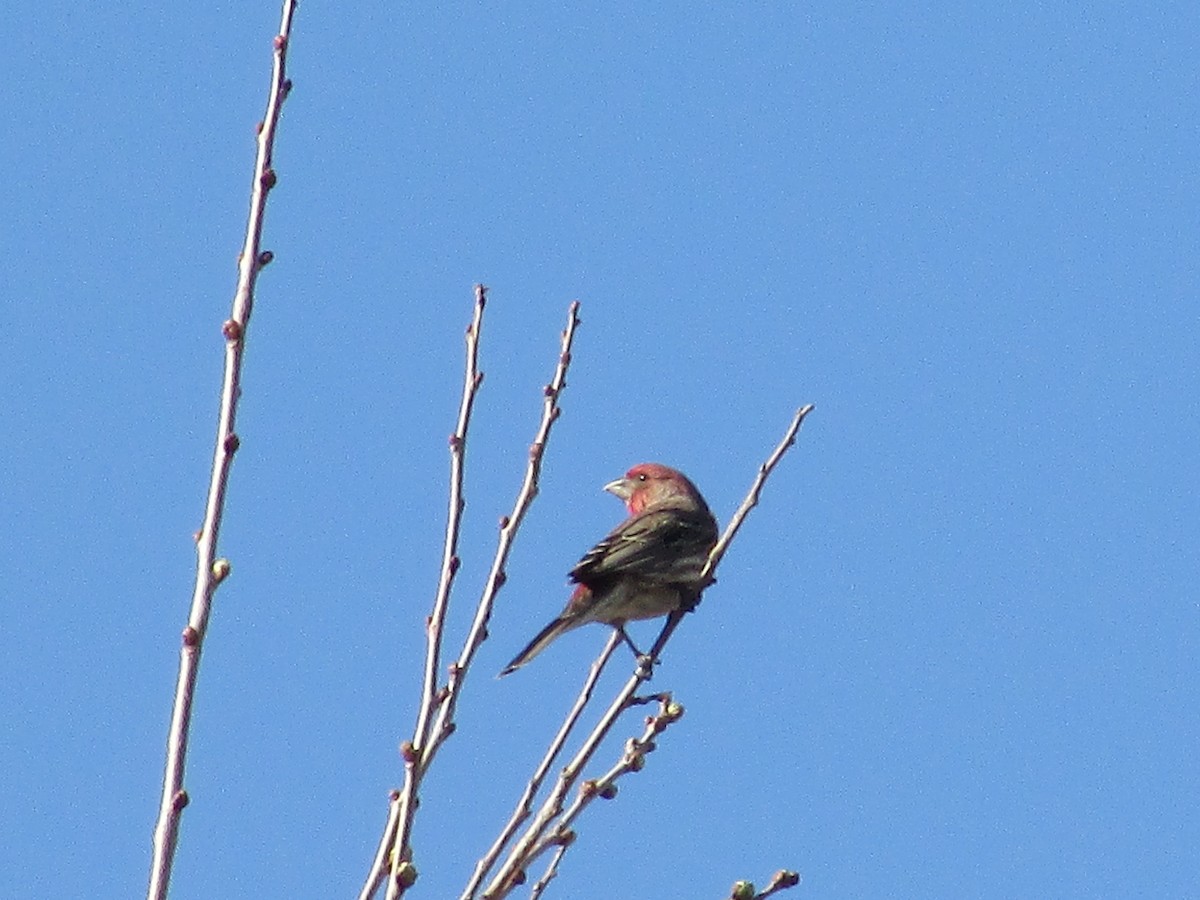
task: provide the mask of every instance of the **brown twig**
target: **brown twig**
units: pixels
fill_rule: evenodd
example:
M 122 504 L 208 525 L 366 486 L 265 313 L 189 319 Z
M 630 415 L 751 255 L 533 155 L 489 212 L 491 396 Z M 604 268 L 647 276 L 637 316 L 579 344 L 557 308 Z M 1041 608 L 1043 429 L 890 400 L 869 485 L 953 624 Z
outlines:
M 153 842 L 153 852 L 147 896 L 152 900 L 162 900 L 167 894 L 179 832 L 182 811 L 189 799 L 183 781 L 193 702 L 200 659 L 216 587 L 230 573 L 229 561 L 217 558 L 216 549 L 231 465 L 239 444 L 235 428 L 245 337 L 250 319 L 258 273 L 272 260 L 271 252 L 260 250 L 267 195 L 276 182 L 272 153 L 281 106 L 291 87 L 284 72 L 295 0 L 284 0 L 279 30 L 274 39 L 273 70 L 266 112 L 258 131 L 249 220 L 239 263 L 239 273 L 230 318 L 221 326 L 225 341 L 225 363 L 214 458 L 203 524 L 197 534 L 197 571 L 188 623 L 183 632 L 177 685 L 167 746 L 163 788 Z
M 507 579 L 505 568 L 513 542 L 528 510 L 539 491 L 539 480 L 545 448 L 553 426 L 561 414 L 557 399 L 566 385 L 566 377 L 571 360 L 571 349 L 575 333 L 580 321 L 578 317 L 579 303 L 575 300 L 569 307 L 567 324 L 562 334 L 559 358 L 553 378 L 544 388 L 543 416 L 531 447 L 524 480 L 511 513 L 501 518 L 497 549 L 470 629 L 458 658 L 450 667 L 445 701 L 441 706 L 428 745 L 422 748 L 422 765 L 428 766 L 437 751 L 454 730 L 454 717 L 465 674 L 487 634 L 487 627 L 494 606 L 495 596 Z
M 488 852 L 477 863 L 472 877 L 461 896 L 461 900 L 472 900 L 483 880 L 519 827 L 531 815 L 533 798 L 540 788 L 592 694 L 599 677 L 612 654 L 622 642 L 621 634 L 615 630 L 597 659 L 593 662 L 581 691 L 559 730 L 526 786 L 513 814 Z
M 476 285 L 474 315 L 466 331 L 466 358 L 464 382 L 456 428 L 449 441 L 451 463 L 448 516 L 444 542 L 442 566 L 431 614 L 427 622 L 427 649 L 421 702 L 412 739 L 403 745 L 402 752 L 405 764 L 405 783 L 394 802 L 395 810 L 389 817 L 389 837 L 384 843 L 391 848 L 391 860 L 384 852 L 384 869 L 371 868 L 366 884 L 367 897 L 374 892 L 385 869 L 392 873 L 388 896 L 392 896 L 392 885 L 399 885 L 405 880 L 401 873 L 401 868 L 412 863 L 409 837 L 419 797 L 420 784 L 425 772 L 417 749 L 426 745 L 436 708 L 445 700 L 439 688 L 440 659 L 450 594 L 460 563 L 458 543 L 464 506 L 463 485 L 465 456 L 470 420 L 475 398 L 484 378 L 478 367 L 478 352 L 487 292 L 483 285 Z M 382 861 L 377 853 L 376 866 Z
M 546 870 L 531 892 L 531 899 L 539 897 L 547 884 L 556 876 L 558 866 L 567 849 L 574 841 L 573 823 L 588 805 L 597 799 L 614 799 L 617 794 L 617 780 L 626 773 L 639 771 L 644 767 L 646 755 L 656 749 L 655 738 L 683 715 L 683 707 L 673 701 L 671 694 L 663 693 L 646 698 L 632 699 L 628 705 L 632 706 L 657 701 L 660 707 L 656 715 L 647 716 L 642 734 L 627 741 L 623 754 L 616 764 L 599 778 L 583 782 L 575 799 L 562 813 L 554 824 L 553 832 L 544 839 L 545 845 L 558 847 Z
M 673 612 L 668 618 L 649 653 L 639 662 L 634 674 L 618 694 L 572 760 L 563 770 L 537 815 L 513 848 L 483 894 L 485 900 L 496 900 L 507 895 L 523 878 L 528 866 L 541 855 L 552 848 L 564 848 L 564 836 L 569 833 L 567 826 L 582 808 L 574 805 L 564 814 L 563 807 L 567 793 L 622 713 L 632 705 L 638 688 L 651 677 L 653 668 L 666 644 L 689 609 Z M 814 407 L 810 404 L 798 410 L 780 442 L 759 469 L 755 481 L 711 552 L 701 575 L 701 584 L 710 585 L 714 582 L 715 570 L 750 511 L 759 501 L 766 480 L 795 440 L 803 421 Z M 615 779 L 627 769 L 614 774 Z
M 487 625 L 497 592 L 505 584 L 505 567 L 514 538 L 537 492 L 542 460 L 553 425 L 561 413 L 557 402 L 566 382 L 575 331 L 579 325 L 578 302 L 571 303 L 554 375 L 544 390 L 543 415 L 530 451 L 525 477 L 512 512 L 501 519 L 497 550 L 471 627 L 458 658 L 449 665 L 446 684 L 436 684 L 445 608 L 441 595 L 441 584 L 429 628 L 431 645 L 436 638 L 438 649 L 427 654 L 425 691 L 414 739 L 403 744 L 406 772 L 405 786 L 394 798 L 383 838 L 359 898 L 366 900 L 374 895 L 388 870 L 388 900 L 400 897 L 416 880 L 416 870 L 412 865 L 411 830 L 421 782 L 440 747 L 455 729 L 454 715 L 466 671 L 487 634 Z M 459 563 L 448 543 L 443 566 L 443 583 L 447 590 Z M 461 496 L 452 485 L 451 510 L 461 512 Z M 468 383 L 473 381 L 469 362 Z M 465 428 L 458 449 L 465 441 Z M 452 437 L 452 453 L 456 442 Z

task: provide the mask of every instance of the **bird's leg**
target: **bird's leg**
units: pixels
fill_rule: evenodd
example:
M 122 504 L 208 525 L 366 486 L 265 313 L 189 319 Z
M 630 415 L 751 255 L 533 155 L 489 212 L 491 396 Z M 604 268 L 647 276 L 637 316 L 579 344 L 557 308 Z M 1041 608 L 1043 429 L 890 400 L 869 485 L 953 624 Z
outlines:
M 653 666 L 657 660 L 639 650 L 628 635 L 623 624 L 614 626 L 627 646 L 632 650 L 637 660 L 638 668 L 638 674 L 648 680 L 651 676 Z
M 644 655 L 635 645 L 625 630 L 623 623 L 614 626 L 624 642 L 632 651 L 636 657 L 640 658 L 644 656 Z

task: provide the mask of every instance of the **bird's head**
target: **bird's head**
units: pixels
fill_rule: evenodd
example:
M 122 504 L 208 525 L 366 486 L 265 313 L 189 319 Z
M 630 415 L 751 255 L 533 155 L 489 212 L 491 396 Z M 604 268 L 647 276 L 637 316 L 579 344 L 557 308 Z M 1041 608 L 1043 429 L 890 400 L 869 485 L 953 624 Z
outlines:
M 674 508 L 693 510 L 707 509 L 705 502 L 692 482 L 680 472 L 662 464 L 654 463 L 642 463 L 631 468 L 624 476 L 605 485 L 603 489 L 622 499 L 631 514 L 636 515 L 649 509 Z

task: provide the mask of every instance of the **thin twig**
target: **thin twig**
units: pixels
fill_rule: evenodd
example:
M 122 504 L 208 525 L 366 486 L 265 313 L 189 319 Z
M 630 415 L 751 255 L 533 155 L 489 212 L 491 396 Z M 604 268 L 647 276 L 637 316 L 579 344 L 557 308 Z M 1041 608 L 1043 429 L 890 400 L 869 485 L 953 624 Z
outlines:
M 478 861 L 472 877 L 461 896 L 461 900 L 472 900 L 483 880 L 519 827 L 531 815 L 533 799 L 539 789 L 591 696 L 606 663 L 622 641 L 620 633 L 614 630 L 608 642 L 597 659 L 593 663 L 579 695 L 559 730 L 526 786 L 513 814 L 488 852 Z
M 414 738 L 402 746 L 406 767 L 406 780 L 397 800 L 399 814 L 390 817 L 382 843 L 384 866 L 379 869 L 379 853 L 360 893 L 360 900 L 367 900 L 377 891 L 385 870 L 390 869 L 387 893 L 388 900 L 400 897 L 415 882 L 417 873 L 412 864 L 411 832 L 421 782 L 440 747 L 455 729 L 454 715 L 466 671 L 487 634 L 487 627 L 496 594 L 506 580 L 505 567 L 514 539 L 529 507 L 537 494 L 542 460 L 553 425 L 561 413 L 557 400 L 565 388 L 574 335 L 579 323 L 579 302 L 571 302 L 553 379 L 544 389 L 543 415 L 530 451 L 525 478 L 511 514 L 501 518 L 498 547 L 471 627 L 458 658 L 448 666 L 448 682 L 437 688 L 438 662 L 432 652 L 427 658 L 426 674 L 432 673 L 433 681 L 426 681 L 425 698 L 432 698 L 427 708 L 423 706 Z M 440 621 L 435 613 L 430 620 L 431 642 L 436 634 L 439 648 L 442 640 L 443 608 Z M 443 575 L 458 569 L 457 557 L 448 549 L 444 559 Z M 452 495 L 451 506 L 455 509 L 456 501 Z M 436 686 L 430 694 L 429 684 Z
M 217 558 L 217 544 L 231 465 L 239 443 L 235 428 L 244 347 L 258 273 L 273 257 L 260 249 L 267 195 L 276 182 L 272 153 L 281 107 L 291 87 L 285 75 L 286 56 L 295 6 L 294 0 L 284 0 L 279 30 L 274 39 L 273 70 L 266 112 L 259 129 L 249 216 L 231 314 L 221 328 L 226 341 L 225 364 L 213 465 L 203 523 L 197 536 L 197 570 L 188 623 L 183 632 L 177 685 L 167 745 L 163 788 L 153 842 L 153 852 L 147 896 L 151 900 L 161 900 L 167 895 L 178 839 L 182 810 L 190 800 L 183 784 L 193 702 L 200 660 L 216 586 L 230 573 L 229 561 Z
M 649 679 L 663 649 L 686 613 L 700 601 L 698 597 L 690 609 L 671 613 L 649 653 L 640 661 L 633 675 L 611 704 L 572 760 L 563 770 L 533 821 L 510 851 L 505 861 L 482 895 L 487 900 L 496 900 L 505 896 L 524 879 L 524 873 L 531 863 L 550 848 L 563 846 L 563 820 L 559 819 L 567 793 L 620 716 L 631 704 L 639 687 Z M 795 440 L 803 419 L 814 409 L 811 404 L 798 410 L 780 442 L 766 461 L 759 468 L 755 481 L 711 552 L 701 575 L 701 584 L 710 585 L 715 581 L 715 570 L 751 509 L 757 505 L 766 480 Z
M 369 872 L 363 887 L 360 891 L 359 900 L 367 900 L 374 895 L 389 869 L 388 864 L 388 852 L 394 839 L 400 816 L 400 790 L 392 790 L 389 795 L 388 816 Z
M 436 707 L 445 699 L 438 685 L 445 620 L 454 579 L 460 566 L 458 544 L 464 507 L 463 484 L 466 447 L 473 404 L 483 380 L 483 373 L 478 370 L 479 343 L 488 289 L 476 284 L 473 320 L 466 330 L 466 358 L 464 382 L 456 428 L 449 441 L 451 464 L 448 514 L 440 576 L 431 614 L 427 622 L 427 649 L 421 702 L 412 739 L 401 746 L 405 765 L 405 783 L 399 795 L 396 828 L 389 842 L 392 848 L 399 848 L 386 863 L 391 873 L 388 896 L 406 879 L 401 874 L 402 867 L 411 864 L 411 849 L 408 842 L 425 768 L 420 762 L 419 748 L 426 744 Z M 373 869 L 368 875 L 367 886 L 378 885 L 379 874 Z
M 530 893 L 530 900 L 539 900 L 553 879 L 557 877 L 559 864 L 565 855 L 569 846 L 568 842 L 559 845 L 541 878 L 532 886 Z
M 758 504 L 762 489 L 767 479 L 784 455 L 794 444 L 800 428 L 805 418 L 814 408 L 814 404 L 808 404 L 798 410 L 780 442 L 765 463 L 760 466 L 757 476 L 750 490 L 730 521 L 718 542 L 710 553 L 708 562 L 701 574 L 702 583 L 712 584 L 716 568 L 749 512 Z
M 511 513 L 501 518 L 498 545 L 475 616 L 458 659 L 450 665 L 445 701 L 441 706 L 428 744 L 421 748 L 422 766 L 428 766 L 438 750 L 454 729 L 454 717 L 465 674 L 487 634 L 487 627 L 493 608 L 496 595 L 507 579 L 505 568 L 512 544 L 529 508 L 539 491 L 539 479 L 545 448 L 553 426 L 561 414 L 557 399 L 566 385 L 566 377 L 571 360 L 571 349 L 578 322 L 579 301 L 573 301 L 569 307 L 567 325 L 563 332 L 558 363 L 552 380 L 543 390 L 544 398 L 543 415 L 536 436 L 530 448 L 525 478 Z
M 639 771 L 644 767 L 646 755 L 656 749 L 655 738 L 683 715 L 683 707 L 673 701 L 671 694 L 664 693 L 640 700 L 631 700 L 629 706 L 655 701 L 659 703 L 658 714 L 646 718 L 644 730 L 640 736 L 628 740 L 620 760 L 607 772 L 597 779 L 585 781 L 575 799 L 563 812 L 554 825 L 553 834 L 544 840 L 544 845 L 557 847 L 545 873 L 537 883 L 531 897 L 537 896 L 544 887 L 557 873 L 557 868 L 567 849 L 576 840 L 571 825 L 595 799 L 614 799 L 617 794 L 617 780 L 626 773 Z

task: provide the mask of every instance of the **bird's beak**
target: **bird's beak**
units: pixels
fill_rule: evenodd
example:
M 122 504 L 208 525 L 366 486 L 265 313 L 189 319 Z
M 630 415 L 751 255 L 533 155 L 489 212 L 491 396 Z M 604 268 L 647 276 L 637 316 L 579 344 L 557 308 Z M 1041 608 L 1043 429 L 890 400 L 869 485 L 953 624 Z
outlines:
M 625 478 L 621 478 L 604 485 L 603 490 L 612 494 L 624 501 L 628 501 L 633 492 L 633 486 L 629 480 Z

